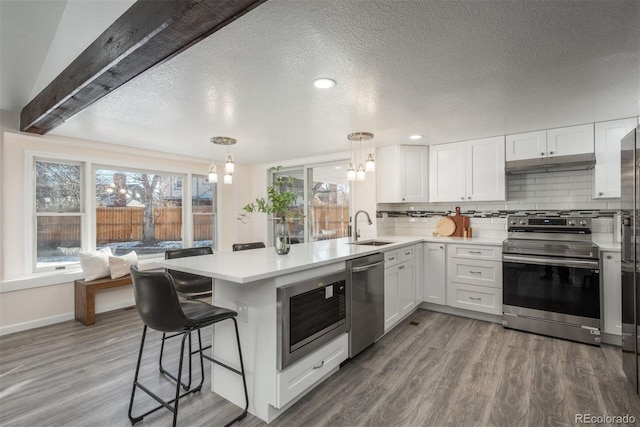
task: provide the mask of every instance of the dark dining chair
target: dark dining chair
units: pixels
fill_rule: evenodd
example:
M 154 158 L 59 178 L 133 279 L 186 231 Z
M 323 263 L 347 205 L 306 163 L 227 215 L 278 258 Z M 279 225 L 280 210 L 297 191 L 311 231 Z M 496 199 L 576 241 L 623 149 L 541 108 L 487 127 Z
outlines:
M 232 250 L 235 251 L 240 251 L 253 249 L 264 248 L 266 247 L 264 243 L 262 242 L 251 242 L 249 243 L 237 243 L 232 245 Z
M 212 278 L 170 269 L 165 270 L 172 276 L 176 290 L 179 296 L 188 300 L 206 298 L 212 296 Z M 198 247 L 196 248 L 186 248 L 170 250 L 165 251 L 165 259 L 173 259 L 214 254 L 211 247 Z M 180 333 L 167 335 L 163 333 L 159 358 L 159 369 L 161 373 L 176 381 L 176 377 L 165 369 L 163 365 L 163 359 L 165 343 L 166 340 L 181 335 Z M 192 380 L 192 359 L 190 354 L 189 359 L 189 372 L 188 381 L 181 384 L 185 390 L 189 390 Z M 190 353 L 192 348 L 191 336 L 188 337 Z
M 173 413 L 173 426 L 176 427 L 180 399 L 190 394 L 200 391 L 204 382 L 204 358 L 239 375 L 242 379 L 246 403 L 243 412 L 226 425 L 229 425 L 246 417 L 248 406 L 248 393 L 236 316 L 237 312 L 224 308 L 215 306 L 199 300 L 180 300 L 171 274 L 164 272 L 140 272 L 135 265 L 130 268 L 137 311 L 144 324 L 132 389 L 128 415 L 132 424 L 139 422 L 146 416 L 164 407 Z M 139 381 L 140 368 L 148 328 L 158 331 L 182 336 L 175 392 L 173 399 L 169 400 L 163 399 Z M 240 369 L 236 369 L 203 353 L 200 329 L 229 319 L 234 322 Z M 200 360 L 201 378 L 198 386 L 181 394 L 181 380 L 186 339 L 191 336 L 192 331 L 198 334 L 198 350 L 189 353 L 197 354 Z M 133 416 L 134 401 L 137 389 L 141 390 L 161 404 L 141 415 Z

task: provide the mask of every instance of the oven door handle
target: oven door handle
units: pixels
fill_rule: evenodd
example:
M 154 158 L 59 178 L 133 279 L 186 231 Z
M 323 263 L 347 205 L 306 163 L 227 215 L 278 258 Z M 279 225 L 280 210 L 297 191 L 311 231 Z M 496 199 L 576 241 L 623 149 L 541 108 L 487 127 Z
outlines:
M 598 261 L 590 260 L 568 259 L 561 259 L 542 257 L 532 257 L 508 255 L 503 254 L 503 262 L 514 262 L 526 264 L 549 265 L 579 268 L 591 268 L 598 269 L 599 265 Z

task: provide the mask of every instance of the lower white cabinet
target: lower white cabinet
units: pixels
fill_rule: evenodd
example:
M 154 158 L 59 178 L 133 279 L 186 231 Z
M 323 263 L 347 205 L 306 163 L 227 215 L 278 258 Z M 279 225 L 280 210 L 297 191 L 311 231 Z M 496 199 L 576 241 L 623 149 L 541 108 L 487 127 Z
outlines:
M 419 244 L 415 246 L 415 305 L 417 306 L 424 301 L 424 277 L 423 273 L 424 269 L 423 256 L 424 244 Z
M 424 243 L 423 254 L 423 271 L 424 295 L 423 299 L 425 302 L 442 305 L 446 305 L 446 280 L 445 257 L 445 244 L 441 243 Z
M 389 263 L 390 256 L 385 256 L 385 289 L 384 306 L 385 332 L 393 326 L 405 316 L 412 311 L 416 304 L 415 299 L 416 266 L 415 259 L 415 246 L 397 249 L 397 256 Z
M 502 270 L 501 257 L 501 247 L 497 246 L 465 245 L 452 244 L 447 246 L 447 263 L 448 267 L 446 283 L 447 291 L 446 300 L 448 305 L 458 308 L 498 315 L 502 315 Z
M 348 357 L 348 334 L 346 333 L 340 336 L 323 347 L 276 374 L 276 407 L 281 408 L 331 371 L 339 366 L 341 362 L 345 361 Z
M 621 325 L 622 321 L 621 278 L 621 256 L 619 252 L 604 252 L 602 259 L 603 270 L 601 276 L 603 296 L 603 331 L 608 334 L 621 335 L 622 326 Z

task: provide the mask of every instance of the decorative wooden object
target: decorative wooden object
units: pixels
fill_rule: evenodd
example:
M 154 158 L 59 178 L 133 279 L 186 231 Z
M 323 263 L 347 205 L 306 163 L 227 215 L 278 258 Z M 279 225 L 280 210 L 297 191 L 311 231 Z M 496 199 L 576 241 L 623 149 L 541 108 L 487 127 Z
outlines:
M 114 279 L 106 278 L 92 281 L 78 280 L 74 281 L 75 307 L 75 319 L 87 326 L 95 324 L 95 293 L 100 290 L 130 285 L 132 284 L 131 276 L 128 275 L 121 278 Z
M 453 235 L 455 237 L 463 237 L 463 232 L 464 228 L 469 228 L 469 217 L 462 216 L 460 212 L 460 207 L 455 207 L 455 216 L 449 217 L 454 221 L 456 226 Z
M 138 0 L 86 49 L 41 92 L 22 109 L 20 119 L 20 130 L 43 135 L 63 123 L 67 119 L 145 71 L 171 58 L 224 27 L 267 0 L 164 0 Z

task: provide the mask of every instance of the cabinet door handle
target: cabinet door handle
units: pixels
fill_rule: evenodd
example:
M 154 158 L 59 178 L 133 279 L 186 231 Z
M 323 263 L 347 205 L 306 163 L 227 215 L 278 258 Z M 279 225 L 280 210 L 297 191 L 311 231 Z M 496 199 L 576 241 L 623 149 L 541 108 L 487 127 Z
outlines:
M 401 266 L 399 266 L 398 269 L 401 270 L 405 268 L 405 266 L 403 265 Z
M 313 368 L 314 370 L 319 369 L 322 367 L 323 367 L 324 363 L 324 359 L 319 365 L 313 366 Z
M 541 154 L 543 157 L 545 153 L 543 152 L 541 152 Z
M 552 151 L 550 151 L 549 154 L 552 155 L 555 153 Z
M 406 254 L 407 256 L 412 254 L 411 253 L 409 250 L 409 252 L 405 252 L 405 256 Z
M 612 256 L 611 255 L 607 255 L 606 259 L 607 258 L 608 259 L 612 259 Z
M 479 297 L 469 297 L 470 300 L 479 301 L 480 301 L 483 299 Z
M 441 249 L 444 249 L 444 247 L 442 246 L 438 247 Z
M 462 195 L 461 200 L 465 200 L 465 197 L 463 196 Z
M 601 196 L 605 193 L 602 192 L 597 193 Z

